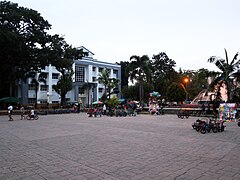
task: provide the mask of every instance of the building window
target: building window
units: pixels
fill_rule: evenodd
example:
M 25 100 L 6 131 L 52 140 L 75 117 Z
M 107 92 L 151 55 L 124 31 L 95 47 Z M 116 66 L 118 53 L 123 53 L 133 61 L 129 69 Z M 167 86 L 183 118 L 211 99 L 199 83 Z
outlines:
M 95 82 L 96 81 L 96 77 L 92 77 L 92 82 Z
M 110 74 L 111 73 L 111 69 L 106 69 L 109 73 Z
M 76 66 L 75 69 L 75 78 L 76 82 L 84 82 L 85 78 L 85 68 L 84 67 Z
M 59 104 L 59 101 L 52 101 L 52 104 Z
M 115 78 L 118 78 L 118 70 L 113 70 L 113 74 L 117 77 Z
M 33 104 L 37 101 L 36 100 L 35 98 L 28 98 L 28 104 Z
M 100 93 L 104 92 L 103 91 L 103 88 L 99 88 L 98 91 Z
M 46 85 L 40 85 L 40 91 L 48 91 L 48 86 Z
M 29 84 L 28 86 L 28 90 L 35 90 L 36 89 L 34 84 Z
M 99 72 L 101 73 L 103 70 L 104 69 L 99 67 Z
M 47 100 L 41 100 L 40 103 L 43 104 L 47 104 Z
M 96 67 L 94 65 L 92 68 L 92 71 L 96 71 Z
M 79 87 L 79 94 L 81 95 L 85 94 L 85 89 L 81 87 Z
M 47 74 L 48 73 L 42 72 L 39 74 L 39 78 L 43 79 L 47 79 Z
M 52 75 L 52 79 L 58 79 L 59 78 L 59 74 L 57 73 L 53 73 Z

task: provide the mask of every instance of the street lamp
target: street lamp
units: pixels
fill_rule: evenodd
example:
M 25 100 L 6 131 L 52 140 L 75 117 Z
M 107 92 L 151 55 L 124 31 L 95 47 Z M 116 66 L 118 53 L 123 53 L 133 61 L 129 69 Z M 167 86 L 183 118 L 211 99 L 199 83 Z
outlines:
M 190 78 L 186 77 L 184 79 L 185 86 L 186 100 L 187 102 L 188 98 L 187 85 L 189 83 L 189 79 Z

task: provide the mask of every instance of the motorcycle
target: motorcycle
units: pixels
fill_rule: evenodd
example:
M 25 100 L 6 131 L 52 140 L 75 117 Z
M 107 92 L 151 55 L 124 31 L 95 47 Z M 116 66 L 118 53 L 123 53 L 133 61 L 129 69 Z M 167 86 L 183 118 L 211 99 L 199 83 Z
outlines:
M 35 113 L 33 118 L 30 113 L 26 116 L 27 121 L 28 120 L 38 120 L 39 118 L 40 117 L 36 114 Z

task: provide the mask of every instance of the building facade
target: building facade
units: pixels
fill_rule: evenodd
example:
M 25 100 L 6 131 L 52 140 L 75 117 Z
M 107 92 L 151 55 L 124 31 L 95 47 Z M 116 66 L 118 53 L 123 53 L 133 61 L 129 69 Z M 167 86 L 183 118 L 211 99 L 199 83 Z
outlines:
M 121 66 L 114 63 L 110 63 L 97 60 L 93 58 L 94 54 L 83 46 L 78 48 L 85 50 L 83 51 L 88 52 L 88 56 L 81 59 L 75 60 L 73 66 L 74 73 L 73 78 L 73 89 L 67 93 L 66 98 L 67 102 L 80 102 L 83 106 L 87 106 L 100 99 L 105 91 L 103 84 L 100 84 L 97 80 L 103 69 L 105 68 L 110 71 L 110 78 L 117 78 L 121 83 Z M 26 82 L 22 82 L 18 84 L 19 88 L 17 93 L 18 97 L 22 99 L 22 104 L 32 104 L 36 103 L 37 98 L 37 104 L 43 105 L 50 104 L 55 106 L 60 104 L 61 100 L 60 95 L 55 92 L 52 86 L 57 83 L 61 75 L 54 66 L 48 65 L 41 73 L 37 73 L 33 76 L 35 80 L 39 81 L 37 91 L 32 82 L 33 78 L 29 78 Z M 120 93 L 116 94 L 120 98 L 121 91 L 121 87 L 119 82 L 118 88 Z M 41 83 L 40 78 L 44 77 L 46 81 Z

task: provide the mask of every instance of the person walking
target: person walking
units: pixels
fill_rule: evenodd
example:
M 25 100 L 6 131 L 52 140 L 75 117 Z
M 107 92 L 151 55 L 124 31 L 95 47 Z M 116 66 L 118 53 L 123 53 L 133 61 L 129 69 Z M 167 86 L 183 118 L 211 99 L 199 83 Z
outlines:
M 10 105 L 8 107 L 8 111 L 9 121 L 13 121 L 12 115 L 13 107 L 14 106 Z

